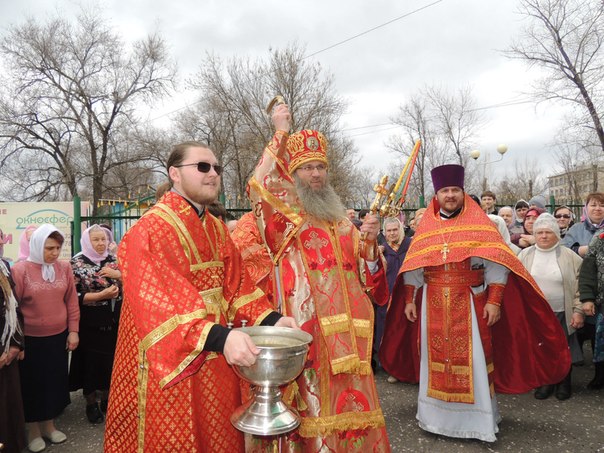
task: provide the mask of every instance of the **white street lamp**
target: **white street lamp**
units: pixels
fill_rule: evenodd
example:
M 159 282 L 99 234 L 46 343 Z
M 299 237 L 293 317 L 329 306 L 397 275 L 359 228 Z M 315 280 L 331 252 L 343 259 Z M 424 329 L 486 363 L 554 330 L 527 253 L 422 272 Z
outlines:
M 487 166 L 492 163 L 498 162 L 502 160 L 504 156 L 508 149 L 507 145 L 503 144 L 499 144 L 496 149 L 499 154 L 501 158 L 491 161 L 489 159 L 488 153 L 485 159 L 482 163 L 483 167 L 483 191 L 487 189 L 487 178 L 486 174 L 487 170 Z M 469 156 L 476 161 L 480 156 L 481 154 L 479 150 L 475 149 L 475 150 L 470 151 Z

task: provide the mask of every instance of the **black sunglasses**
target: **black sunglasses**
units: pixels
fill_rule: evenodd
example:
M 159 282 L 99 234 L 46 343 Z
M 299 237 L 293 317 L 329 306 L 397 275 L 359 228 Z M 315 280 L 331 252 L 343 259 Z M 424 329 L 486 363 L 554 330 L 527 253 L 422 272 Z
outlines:
M 571 217 L 571 215 L 565 214 L 556 214 L 554 217 L 557 219 L 561 218 L 570 219 Z
M 198 171 L 202 173 L 207 173 L 209 172 L 211 168 L 213 168 L 215 172 L 220 176 L 224 168 L 220 165 L 213 165 L 207 162 L 197 162 L 197 163 L 174 165 L 174 167 L 196 166 Z

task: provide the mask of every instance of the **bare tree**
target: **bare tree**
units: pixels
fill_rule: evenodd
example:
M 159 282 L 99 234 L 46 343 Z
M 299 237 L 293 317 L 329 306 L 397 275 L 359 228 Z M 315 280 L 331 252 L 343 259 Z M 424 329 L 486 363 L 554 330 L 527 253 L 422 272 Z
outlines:
M 442 148 L 439 135 L 436 131 L 434 122 L 431 118 L 427 98 L 421 94 L 416 94 L 405 104 L 400 106 L 398 114 L 392 118 L 393 123 L 400 125 L 404 131 L 402 135 L 396 135 L 391 137 L 387 146 L 396 154 L 400 155 L 400 160 L 395 164 L 393 178 L 398 177 L 410 155 L 416 141 L 421 139 L 421 145 L 416 163 L 416 167 L 412 174 L 411 191 L 409 195 L 426 199 L 426 181 L 430 180 L 430 169 L 442 163 Z
M 424 91 L 431 104 L 431 112 L 435 117 L 436 130 L 440 133 L 454 153 L 459 164 L 465 166 L 469 158 L 468 152 L 474 144 L 479 129 L 483 126 L 485 121 L 480 111 L 476 109 L 475 99 L 472 95 L 471 87 L 459 88 L 456 93 L 452 94 L 441 88 L 429 87 Z
M 525 159 L 525 162 L 515 162 L 514 173 L 510 174 L 506 173 L 498 185 L 495 190 L 498 195 L 498 202 L 502 204 L 508 204 L 513 205 L 517 201 L 521 199 L 529 199 L 536 195 L 545 194 L 547 189 L 547 180 L 543 175 L 537 159 Z
M 130 52 L 102 18 L 93 13 L 82 12 L 73 23 L 59 16 L 41 25 L 32 19 L 13 27 L 1 41 L 0 50 L 10 71 L 3 81 L 5 88 L 0 99 L 0 155 L 3 172 L 15 167 L 10 163 L 27 158 L 29 179 L 16 186 L 23 191 L 22 199 L 40 199 L 58 196 L 62 187 L 66 187 L 71 197 L 90 187 L 95 214 L 98 201 L 102 197 L 111 172 L 121 166 L 135 167 L 145 156 L 138 153 L 121 151 L 122 141 L 130 135 L 125 131 L 134 131 L 139 120 L 133 109 L 144 102 L 148 103 L 166 94 L 172 86 L 175 75 L 163 39 L 156 33 L 134 44 Z
M 354 174 L 353 170 L 358 162 L 355 149 L 350 141 L 344 139 L 337 131 L 337 123 L 346 106 L 342 99 L 335 91 L 332 78 L 319 64 L 304 58 L 304 48 L 294 43 L 283 49 L 270 50 L 268 59 L 253 60 L 237 57 L 226 62 L 214 55 L 209 55 L 197 74 L 189 82 L 190 88 L 198 91 L 202 99 L 192 110 L 181 115 L 179 122 L 180 134 L 208 142 L 225 167 L 224 187 L 228 198 L 236 203 L 246 204 L 245 188 L 261 152 L 273 134 L 271 122 L 265 111 L 266 105 L 277 94 L 284 95 L 293 117 L 293 129 L 317 129 L 324 133 L 329 140 L 330 180 L 345 202 L 348 201 Z
M 601 152 L 604 151 L 604 131 L 601 120 L 602 98 L 602 81 L 604 77 L 604 58 L 602 46 L 604 39 L 604 6 L 602 0 L 521 0 L 520 13 L 530 21 L 523 32 L 505 53 L 508 57 L 525 61 L 531 66 L 543 68 L 547 74 L 535 84 L 533 94 L 537 100 L 559 100 L 579 106 L 589 117 L 591 129 L 597 138 Z
M 422 142 L 412 180 L 410 196 L 425 199 L 431 188 L 425 181 L 430 181 L 430 169 L 454 160 L 465 166 L 468 160 L 468 152 L 474 145 L 474 140 L 479 129 L 485 123 L 482 115 L 475 108 L 470 88 L 461 89 L 453 95 L 441 88 L 426 87 L 411 97 L 408 102 L 400 106 L 398 113 L 392 120 L 395 124 L 399 124 L 403 130 L 402 134 L 391 137 L 387 146 L 396 154 L 403 157 L 397 166 L 399 173 L 418 138 Z M 468 175 L 468 184 L 472 176 Z

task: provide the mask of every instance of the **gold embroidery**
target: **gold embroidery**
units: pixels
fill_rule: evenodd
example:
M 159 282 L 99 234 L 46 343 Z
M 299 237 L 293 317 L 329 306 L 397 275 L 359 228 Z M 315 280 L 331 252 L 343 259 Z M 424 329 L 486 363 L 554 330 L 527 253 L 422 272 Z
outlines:
M 324 228 L 330 236 L 330 239 L 333 245 L 333 249 L 336 260 L 337 270 L 342 288 L 346 288 L 347 284 L 342 266 L 344 260 L 341 248 L 339 233 L 337 226 L 334 222 L 329 222 L 329 228 Z M 348 291 L 341 291 L 344 298 L 344 306 L 346 309 L 346 315 L 350 323 L 353 317 L 352 316 Z M 351 334 L 350 339 L 351 343 L 351 347 L 358 358 L 358 347 L 355 335 Z M 371 354 L 371 350 L 365 352 Z
M 343 314 L 339 314 L 320 318 L 320 321 L 323 326 L 333 325 L 338 324 L 343 322 L 347 322 L 348 318 L 346 314 L 342 313 Z
M 146 352 L 158 342 L 178 327 L 179 325 L 187 323 L 195 319 L 204 319 L 207 315 L 206 309 L 199 309 L 191 313 L 184 315 L 176 315 L 172 317 L 153 330 L 142 339 L 139 345 L 138 396 L 139 418 L 138 441 L 138 450 L 143 453 L 144 447 L 144 442 L 145 420 L 147 393 L 148 373 L 148 365 L 146 359 Z M 203 341 L 198 342 L 198 346 L 202 349 L 209 330 L 204 330 L 202 337 Z M 165 384 L 164 379 L 159 383 L 162 388 Z
M 353 319 L 353 323 L 355 330 L 356 335 L 363 338 L 371 338 L 373 334 L 372 324 L 370 320 L 362 319 L 358 319 Z
M 332 414 L 332 409 L 331 402 L 332 398 L 331 393 L 330 379 L 323 379 L 319 379 L 320 393 L 320 405 L 321 411 L 320 413 L 327 416 Z M 318 348 L 319 356 L 319 365 L 316 369 L 324 370 L 329 374 L 330 364 L 329 355 L 324 337 L 320 336 L 319 337 L 320 344 Z M 314 345 L 310 346 L 314 348 Z
M 228 313 L 230 319 L 234 319 L 235 314 L 240 308 L 257 299 L 261 298 L 264 294 L 260 288 L 256 288 L 256 290 L 250 294 L 242 296 L 237 299 L 232 303 Z
M 178 375 L 184 371 L 186 367 L 190 365 L 193 360 L 203 351 L 203 345 L 205 345 L 206 340 L 210 330 L 214 324 L 212 323 L 207 323 L 204 327 L 194 350 L 179 364 L 175 370 L 167 376 L 160 381 L 160 386 L 162 388 L 174 379 Z
M 154 210 L 150 210 L 152 211 L 148 211 L 150 215 L 154 215 L 159 217 L 162 219 L 172 227 L 176 233 L 184 253 L 186 256 L 189 262 L 191 262 L 191 250 L 188 243 L 181 230 L 175 225 L 170 216 L 163 212 Z
M 223 297 L 223 287 L 217 287 L 209 289 L 198 292 L 202 298 L 206 307 L 208 313 L 216 316 L 214 322 L 220 322 L 220 315 L 224 314 L 226 318 L 226 312 L 228 305 L 227 301 Z
M 468 232 L 479 231 L 483 232 L 490 229 L 493 232 L 499 233 L 495 226 L 492 227 L 484 225 L 463 225 L 457 226 L 451 225 L 453 226 L 444 226 L 443 228 L 434 230 L 426 231 L 422 233 L 416 237 L 414 235 L 414 241 L 419 241 L 431 238 L 435 236 L 439 237 L 443 234 L 454 232 L 459 233 L 464 232 Z
M 171 220 L 169 223 L 178 231 L 183 235 L 189 245 L 189 249 L 194 253 L 195 262 L 200 263 L 203 261 L 200 256 L 199 252 L 191 235 L 186 226 L 180 217 L 167 205 L 162 203 L 158 203 L 155 207 L 164 211 L 169 216 Z M 208 243 L 214 252 L 214 246 L 210 240 Z M 212 254 L 216 257 L 215 253 Z
M 214 225 L 216 230 L 218 230 L 220 237 L 220 243 L 224 243 L 226 239 L 225 236 L 225 231 L 220 220 L 210 214 L 210 215 L 205 217 L 211 219 Z
M 461 241 L 460 241 L 458 241 L 448 244 L 449 252 L 450 253 L 456 249 L 468 249 L 485 248 L 498 249 L 506 253 L 508 252 L 513 253 L 506 244 L 502 243 L 492 242 Z M 422 255 L 426 253 L 436 251 L 441 252 L 442 244 L 435 244 L 437 245 L 426 246 L 417 250 L 413 253 L 407 255 L 407 257 L 414 258 Z
M 439 391 L 432 389 L 428 389 L 427 396 L 444 401 L 449 402 L 474 403 L 474 398 L 473 394 L 466 394 L 452 393 Z
M 254 325 L 261 325 L 262 321 L 269 315 L 275 311 L 271 309 L 268 309 L 265 311 L 257 317 L 255 322 Z
M 217 267 L 224 268 L 224 263 L 221 261 L 208 261 L 210 262 L 205 262 L 196 264 L 192 264 L 190 267 L 191 272 L 199 271 L 202 270 L 206 270 L 213 267 Z
M 280 212 L 290 221 L 296 226 L 288 232 L 279 245 L 279 249 L 272 258 L 274 264 L 278 263 L 285 249 L 291 240 L 297 233 L 299 229 L 303 224 L 303 218 L 289 205 L 285 203 L 280 199 L 275 196 L 264 187 L 253 177 L 252 177 L 249 182 L 250 189 L 254 189 L 259 193 L 259 197 L 272 207 L 273 211 Z M 264 234 L 261 230 L 261 234 L 264 235 Z
M 344 373 L 350 374 L 351 373 L 357 373 L 361 374 L 361 363 L 360 358 L 356 355 L 352 354 L 347 356 L 331 360 L 331 369 L 333 375 Z
M 435 371 L 436 372 L 444 372 L 445 370 L 445 365 L 442 363 L 440 363 L 433 361 L 432 362 L 430 365 L 431 370 Z
M 379 408 L 371 411 L 355 412 L 350 412 L 324 417 L 303 417 L 299 430 L 299 434 L 303 437 L 323 437 L 337 431 L 346 431 L 355 429 L 376 428 L 381 428 L 385 426 L 385 420 L 382 412 Z
M 325 336 L 329 336 L 334 335 L 338 333 L 347 332 L 350 330 L 350 325 L 346 314 L 342 313 L 337 315 L 330 316 L 323 318 L 324 317 L 319 318 L 323 333 Z
M 453 374 L 457 374 L 464 375 L 469 373 L 472 369 L 471 367 L 465 366 L 451 366 L 451 371 Z

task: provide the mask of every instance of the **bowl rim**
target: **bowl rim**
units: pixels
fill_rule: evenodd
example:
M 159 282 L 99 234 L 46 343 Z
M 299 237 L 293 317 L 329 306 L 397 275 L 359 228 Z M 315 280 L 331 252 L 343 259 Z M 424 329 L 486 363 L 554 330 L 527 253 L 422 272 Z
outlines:
M 313 339 L 312 335 L 300 329 L 286 327 L 266 326 L 251 326 L 249 327 L 244 327 L 233 329 L 248 334 L 253 340 L 255 335 L 256 336 L 264 335 L 263 336 L 271 335 L 282 336 L 299 340 L 301 344 L 295 345 L 285 345 L 281 346 L 277 345 L 268 345 L 256 346 L 262 349 L 270 349 L 272 350 L 277 349 L 296 348 L 301 346 L 305 346 L 311 343 Z

